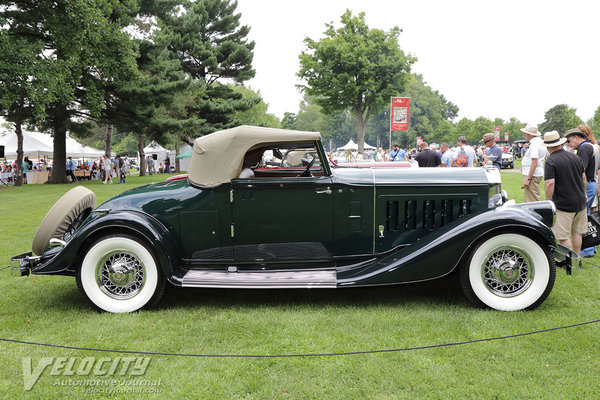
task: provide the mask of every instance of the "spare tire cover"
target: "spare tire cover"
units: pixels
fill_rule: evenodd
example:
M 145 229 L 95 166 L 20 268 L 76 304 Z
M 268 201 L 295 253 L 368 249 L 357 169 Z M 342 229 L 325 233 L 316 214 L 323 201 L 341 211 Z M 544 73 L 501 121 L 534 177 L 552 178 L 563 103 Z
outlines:
M 76 218 L 85 210 L 89 208 L 94 208 L 96 203 L 96 195 L 90 190 L 82 186 L 77 186 L 61 197 L 48 212 L 39 226 L 35 234 L 32 245 L 32 250 L 34 254 L 39 255 L 43 254 L 49 247 L 49 240 L 53 238 L 61 238 Z

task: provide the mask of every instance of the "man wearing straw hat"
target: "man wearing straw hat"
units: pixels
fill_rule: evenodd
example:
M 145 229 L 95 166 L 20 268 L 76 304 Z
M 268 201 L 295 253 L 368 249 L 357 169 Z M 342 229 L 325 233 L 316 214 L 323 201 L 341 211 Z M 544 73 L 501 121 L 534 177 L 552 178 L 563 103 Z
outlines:
M 531 124 L 527 124 L 525 128 L 520 129 L 524 134 L 529 143 L 529 147 L 522 159 L 522 165 L 521 169 L 523 177 L 524 201 L 527 202 L 540 201 L 540 185 L 543 175 L 544 177 L 543 161 L 547 154 L 547 151 L 541 138 L 541 134 L 536 125 Z
M 590 215 L 592 205 L 597 194 L 598 184 L 596 180 L 597 168 L 596 153 L 597 151 L 595 146 L 590 141 L 587 133 L 577 128 L 567 130 L 565 135 L 569 147 L 573 149 L 575 154 L 580 158 L 584 166 L 586 179 L 587 215 Z M 581 254 L 582 257 L 592 257 L 595 253 L 595 247 L 588 247 L 590 248 L 582 249 Z
M 556 221 L 552 229 L 560 244 L 570 248 L 579 255 L 581 250 L 582 235 L 588 231 L 586 205 L 587 201 L 586 194 L 586 180 L 584 166 L 579 157 L 564 150 L 563 146 L 567 139 L 560 137 L 557 131 L 550 131 L 544 135 L 543 143 L 547 148 L 550 155 L 545 163 L 544 172 L 546 198 L 553 201 L 557 209 Z

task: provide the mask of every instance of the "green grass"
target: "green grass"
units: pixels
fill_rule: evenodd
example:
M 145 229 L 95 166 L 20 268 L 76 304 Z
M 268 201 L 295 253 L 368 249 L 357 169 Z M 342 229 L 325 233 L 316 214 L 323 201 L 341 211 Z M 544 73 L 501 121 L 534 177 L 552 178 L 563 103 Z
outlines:
M 570 277 L 559 269 L 553 293 L 537 311 L 509 313 L 475 309 L 466 303 L 454 281 L 371 289 L 257 291 L 170 289 L 156 310 L 123 315 L 99 314 L 90 310 L 79 297 L 73 278 L 53 276 L 11 277 L 7 271 L 0 272 L 0 337 L 84 347 L 209 354 L 282 354 L 343 352 L 423 346 L 508 335 L 599 319 L 600 268 L 587 266 Z M 158 398 L 319 399 L 365 398 L 500 399 L 595 398 L 600 391 L 597 375 L 600 368 L 600 323 L 517 338 L 452 347 L 362 355 L 292 358 L 201 358 L 153 356 L 144 379 L 161 380 Z M 30 392 L 23 391 L 22 357 L 32 357 L 35 365 L 41 357 L 119 357 L 124 355 L 40 347 L 0 342 L 0 398 L 154 398 L 150 395 L 113 394 L 89 395 L 80 387 L 54 386 L 66 376 L 52 376 L 48 369 Z M 0 189 L 0 265 L 8 265 L 9 257 L 29 250 L 35 229 L 51 205 L 72 185 L 29 185 L 18 188 Z M 166 175 L 131 179 L 126 186 L 88 183 L 101 202 L 129 187 L 163 179 Z M 521 178 L 519 173 L 502 172 L 503 181 L 509 197 L 522 202 Z M 591 260 L 600 265 L 599 257 Z

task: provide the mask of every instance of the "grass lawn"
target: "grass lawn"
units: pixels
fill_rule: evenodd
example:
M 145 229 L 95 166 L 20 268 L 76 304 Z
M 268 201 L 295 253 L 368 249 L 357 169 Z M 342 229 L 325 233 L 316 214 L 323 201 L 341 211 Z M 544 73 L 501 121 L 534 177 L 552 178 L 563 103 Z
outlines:
M 569 277 L 559 269 L 553 293 L 537 311 L 510 313 L 476 309 L 467 304 L 455 283 L 449 280 L 377 289 L 253 291 L 249 290 L 195 290 L 174 288 L 168 291 L 157 309 L 127 315 L 99 314 L 89 309 L 80 298 L 73 278 L 52 276 L 11 277 L 8 270 L 0 272 L 0 338 L 97 348 L 205 354 L 281 354 L 342 352 L 415 347 L 503 336 L 600 319 L 600 268 L 586 265 Z M 36 398 L 140 398 L 207 399 L 222 398 L 297 399 L 388 398 L 479 399 L 595 399 L 600 391 L 600 324 L 589 325 L 510 339 L 423 350 L 325 357 L 277 358 L 207 358 L 152 356 L 143 379 L 157 382 L 158 395 L 129 393 L 116 384 L 94 388 L 113 389 L 114 393 L 91 394 L 81 381 L 91 377 L 55 375 L 49 366 L 31 391 L 24 391 L 23 357 L 31 357 L 34 369 L 42 357 L 75 357 L 78 363 L 87 357 L 108 357 L 110 362 L 129 355 L 31 346 L 0 341 L 0 399 Z M 30 250 L 35 229 L 51 205 L 72 186 L 68 185 L 27 185 L 20 188 L 0 188 L 0 266 L 8 265 L 10 257 Z M 128 185 L 101 185 L 98 181 L 84 184 L 97 194 L 99 203 L 132 186 L 165 179 L 165 174 L 148 177 L 130 177 Z M 502 172 L 504 187 L 517 202 L 523 201 L 520 173 Z M 102 381 L 140 378 L 129 375 L 108 377 L 91 376 Z M 79 386 L 66 386 L 71 378 Z M 600 256 L 590 260 L 600 265 Z

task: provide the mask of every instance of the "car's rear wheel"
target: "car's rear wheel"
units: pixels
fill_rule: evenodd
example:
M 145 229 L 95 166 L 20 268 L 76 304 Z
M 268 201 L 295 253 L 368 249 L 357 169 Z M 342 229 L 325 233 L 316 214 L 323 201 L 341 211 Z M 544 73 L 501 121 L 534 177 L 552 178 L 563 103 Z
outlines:
M 115 235 L 101 238 L 95 242 L 86 250 L 77 274 L 77 284 L 79 291 L 86 301 L 95 309 L 115 313 L 133 312 L 143 308 L 149 308 L 158 303 L 164 291 L 165 279 L 152 252 L 135 237 L 123 235 Z
M 545 300 L 551 291 L 555 280 L 556 270 L 553 258 L 537 242 L 520 234 L 512 233 L 506 233 L 489 238 L 478 245 L 472 253 L 468 261 L 461 266 L 460 277 L 462 290 L 471 303 L 482 308 L 487 307 L 498 310 L 507 311 L 513 311 L 536 308 Z

